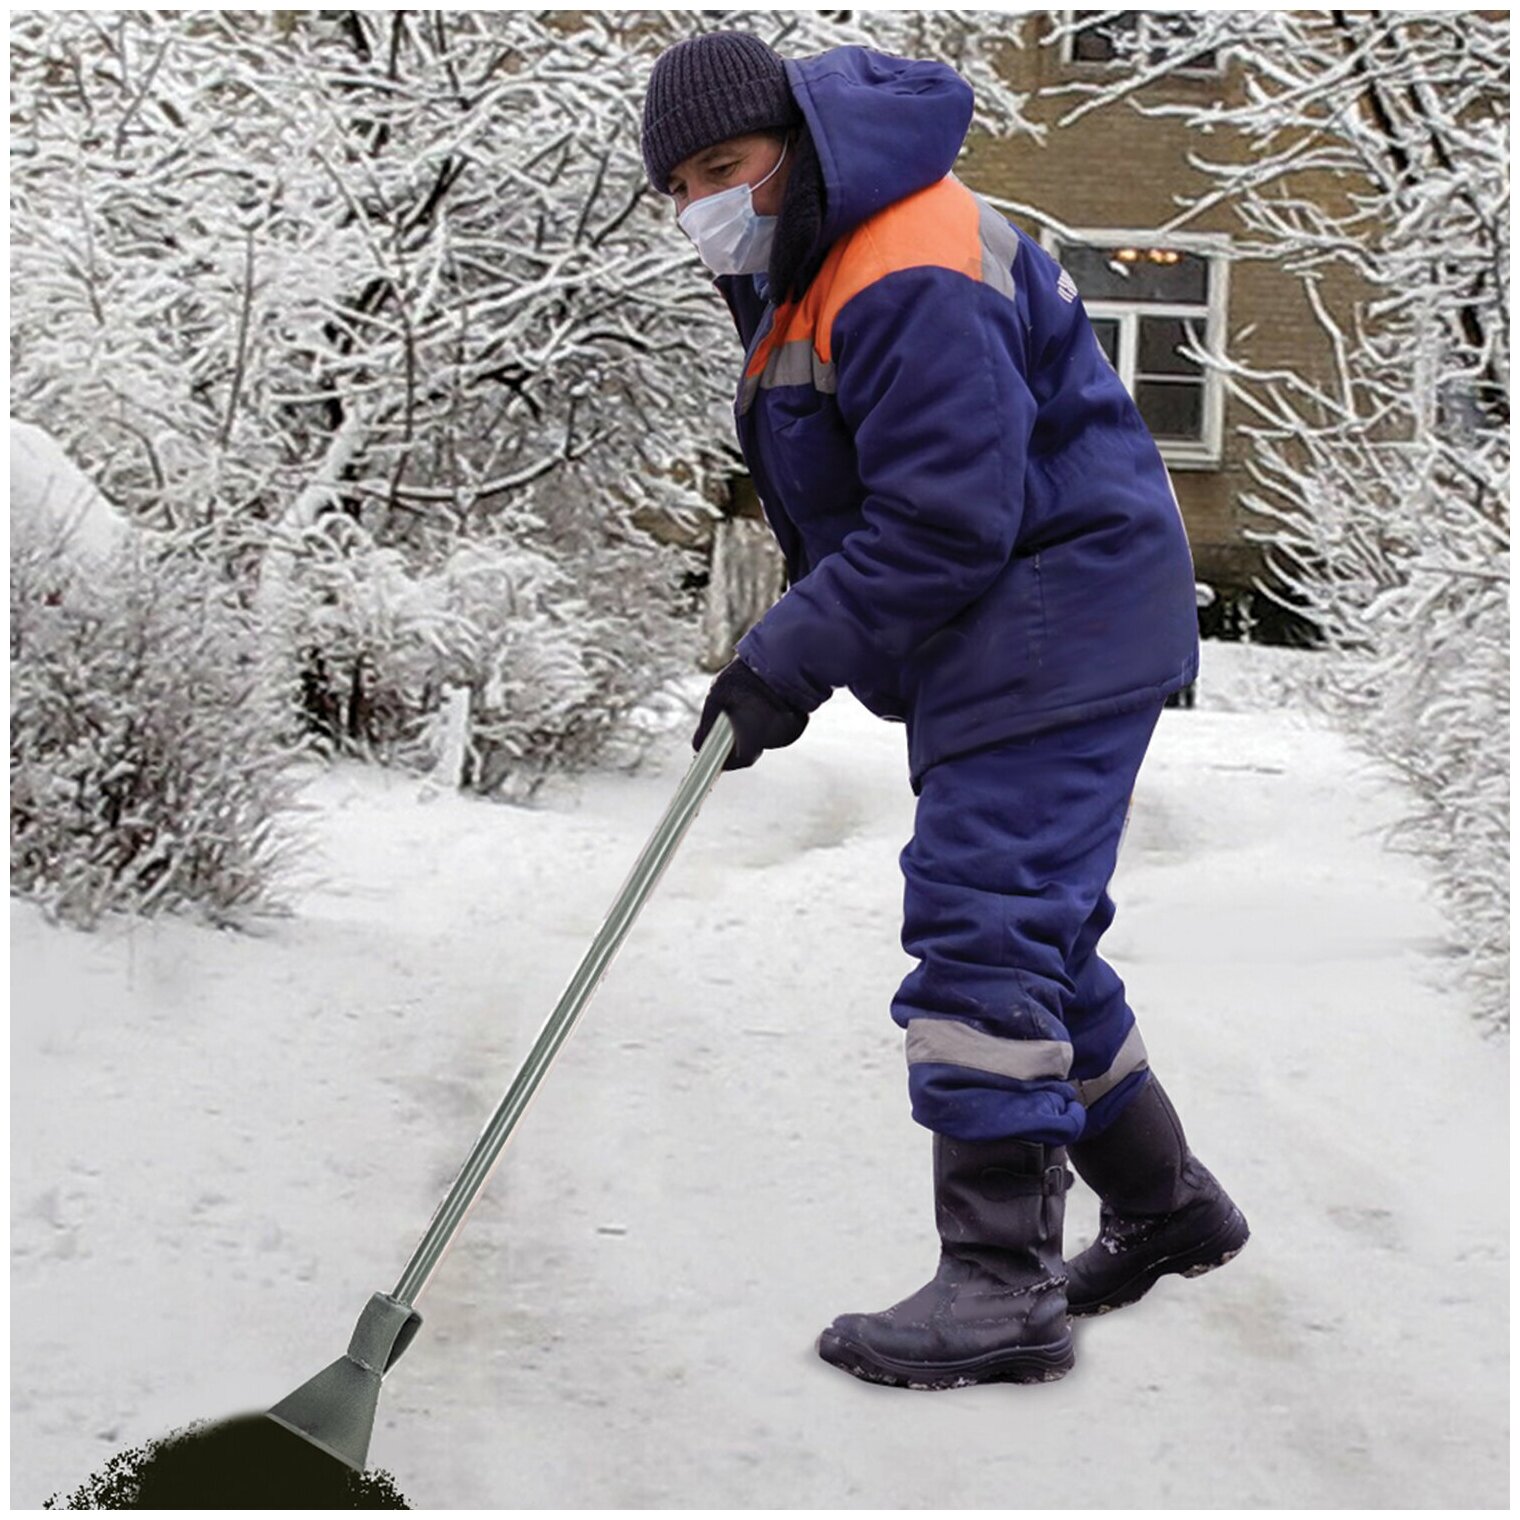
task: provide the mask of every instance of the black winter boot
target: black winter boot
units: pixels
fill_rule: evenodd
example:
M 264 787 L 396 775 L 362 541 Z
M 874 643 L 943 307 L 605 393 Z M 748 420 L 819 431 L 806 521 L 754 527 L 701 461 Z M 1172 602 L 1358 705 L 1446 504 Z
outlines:
M 1250 1236 L 1246 1220 L 1210 1172 L 1189 1152 L 1180 1120 L 1154 1075 L 1108 1129 L 1092 1140 L 1072 1144 L 1069 1157 L 1078 1174 L 1101 1197 L 1100 1233 L 1096 1242 L 1069 1262 L 1069 1306 L 1073 1316 L 1101 1314 L 1136 1302 L 1166 1273 L 1194 1277 L 1227 1263 L 1241 1250 Z
M 1062 1242 L 1065 1192 L 1072 1180 L 1062 1150 L 1024 1141 L 965 1142 L 934 1136 L 936 1221 L 943 1246 L 936 1276 L 914 1295 L 879 1313 L 842 1315 L 819 1337 L 821 1358 L 859 1377 L 876 1382 L 919 1389 L 943 1389 L 995 1381 L 1030 1382 L 1058 1379 L 1073 1365 L 1072 1341 L 1067 1317 Z

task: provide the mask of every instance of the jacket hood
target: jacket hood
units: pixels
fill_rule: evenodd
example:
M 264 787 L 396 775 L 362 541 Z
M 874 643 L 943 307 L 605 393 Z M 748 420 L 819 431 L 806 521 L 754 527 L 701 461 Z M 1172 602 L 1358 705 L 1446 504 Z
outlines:
M 944 178 L 952 170 L 972 117 L 973 93 L 967 82 L 946 64 L 895 57 L 859 47 L 843 47 L 808 58 L 786 60 L 787 80 L 808 124 L 823 171 L 826 211 L 819 243 L 826 248 L 876 212 Z

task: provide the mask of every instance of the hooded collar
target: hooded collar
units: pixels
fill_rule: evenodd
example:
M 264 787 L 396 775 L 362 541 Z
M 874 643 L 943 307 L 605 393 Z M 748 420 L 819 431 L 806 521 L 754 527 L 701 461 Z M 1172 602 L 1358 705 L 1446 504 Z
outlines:
M 974 94 L 968 83 L 946 64 L 900 58 L 855 46 L 786 62 L 787 79 L 809 128 L 822 171 L 826 207 L 818 242 L 825 249 L 880 210 L 944 178 L 953 168 L 971 121 Z

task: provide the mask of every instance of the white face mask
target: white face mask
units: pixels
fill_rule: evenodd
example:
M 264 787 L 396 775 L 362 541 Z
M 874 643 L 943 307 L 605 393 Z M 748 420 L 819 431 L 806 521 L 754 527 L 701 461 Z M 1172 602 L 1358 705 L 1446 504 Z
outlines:
M 785 157 L 787 146 L 785 141 L 775 166 L 754 186 L 742 184 L 690 203 L 678 218 L 678 224 L 695 245 L 704 263 L 716 275 L 758 274 L 768 267 L 778 217 L 757 215 L 751 193 L 775 175 Z

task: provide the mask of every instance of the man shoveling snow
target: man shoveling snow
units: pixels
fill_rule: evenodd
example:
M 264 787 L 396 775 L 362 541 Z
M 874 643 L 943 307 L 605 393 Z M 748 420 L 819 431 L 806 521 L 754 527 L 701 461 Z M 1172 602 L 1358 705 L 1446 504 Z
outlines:
M 737 735 L 729 769 L 800 738 L 811 712 L 842 685 L 881 717 L 906 723 L 917 824 L 901 862 L 906 880 L 904 947 L 919 960 L 891 1008 L 905 1033 L 913 1116 L 933 1132 L 939 1271 L 920 1291 L 884 1312 L 841 1316 L 818 1341 L 824 1359 L 870 1381 L 925 1388 L 1058 1378 L 1074 1363 L 1068 1318 L 1131 1304 L 1165 1273 L 1202 1273 L 1230 1259 L 1248 1239 L 1245 1218 L 1189 1150 L 1174 1111 L 1153 1075 L 1120 979 L 1096 952 L 1115 912 L 1108 891 L 1134 781 L 1166 697 L 1192 684 L 1198 665 L 1194 578 L 1184 527 L 1160 453 L 1098 344 L 1069 275 L 951 174 L 971 118 L 972 90 L 951 68 L 848 47 L 789 61 L 747 33 L 709 33 L 678 43 L 657 60 L 644 102 L 643 149 L 647 173 L 714 274 L 747 350 L 736 402 L 738 438 L 788 566 L 790 588 L 746 636 L 712 685 L 694 743 L 726 712 Z M 1067 1157 L 1103 1200 L 1100 1239 L 1068 1265 L 1061 1256 Z

